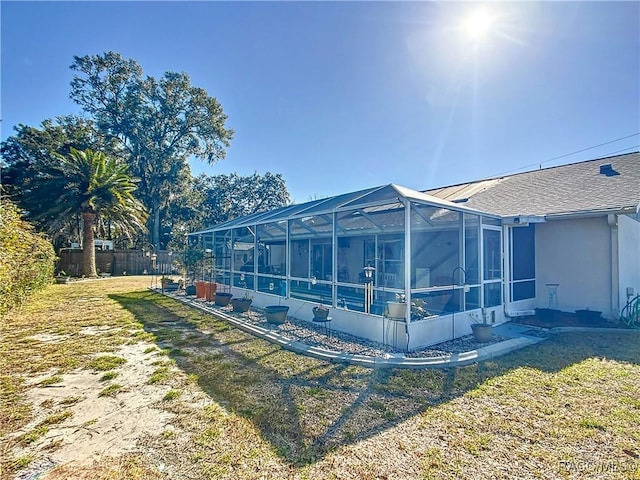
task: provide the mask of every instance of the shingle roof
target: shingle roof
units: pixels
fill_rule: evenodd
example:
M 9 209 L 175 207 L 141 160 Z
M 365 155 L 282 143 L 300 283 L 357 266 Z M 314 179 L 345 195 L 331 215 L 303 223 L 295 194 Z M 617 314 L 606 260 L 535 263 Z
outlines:
M 597 212 L 635 212 L 640 202 L 640 152 L 586 161 L 512 175 L 429 190 L 424 193 L 443 199 L 461 203 L 471 208 L 504 216 L 529 215 L 553 215 Z M 611 163 L 612 171 L 605 173 L 600 172 L 600 166 Z

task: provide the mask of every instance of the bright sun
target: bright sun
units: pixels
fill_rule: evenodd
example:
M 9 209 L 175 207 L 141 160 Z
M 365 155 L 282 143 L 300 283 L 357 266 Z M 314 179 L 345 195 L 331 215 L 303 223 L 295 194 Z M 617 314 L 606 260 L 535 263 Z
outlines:
M 473 40 L 479 40 L 487 35 L 491 28 L 494 22 L 494 17 L 487 11 L 483 9 L 474 12 L 465 19 L 463 23 L 463 28 L 467 35 Z

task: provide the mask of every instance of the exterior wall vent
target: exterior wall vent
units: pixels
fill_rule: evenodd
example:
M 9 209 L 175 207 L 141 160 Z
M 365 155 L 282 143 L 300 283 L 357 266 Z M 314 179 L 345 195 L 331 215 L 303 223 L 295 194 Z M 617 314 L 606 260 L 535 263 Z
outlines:
M 612 176 L 619 175 L 619 172 L 615 171 L 613 168 L 611 163 L 607 163 L 609 164 L 604 164 L 600 165 L 599 169 L 599 173 L 606 176 Z

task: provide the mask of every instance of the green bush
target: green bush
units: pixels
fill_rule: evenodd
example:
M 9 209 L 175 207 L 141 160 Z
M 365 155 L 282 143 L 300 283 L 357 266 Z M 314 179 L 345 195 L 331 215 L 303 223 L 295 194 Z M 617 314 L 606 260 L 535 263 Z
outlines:
M 46 237 L 35 232 L 34 227 L 22 219 L 18 207 L 12 203 L 3 199 L 0 203 L 0 317 L 11 308 L 21 303 L 32 293 L 51 283 L 56 257 L 53 247 Z

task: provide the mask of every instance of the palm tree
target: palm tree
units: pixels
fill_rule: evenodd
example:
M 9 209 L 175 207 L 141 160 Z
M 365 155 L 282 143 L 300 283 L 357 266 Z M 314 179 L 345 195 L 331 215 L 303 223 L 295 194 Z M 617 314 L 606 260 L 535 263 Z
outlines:
M 119 163 L 114 159 L 107 157 L 101 152 L 95 152 L 89 149 L 81 151 L 72 148 L 68 156 L 56 155 L 60 163 L 42 176 L 39 187 L 33 193 L 39 192 L 41 212 L 38 216 L 48 224 L 50 232 L 54 232 L 62 227 L 75 215 L 81 215 L 83 222 L 83 276 L 96 277 L 94 229 L 98 218 L 108 222 L 111 226 L 126 235 L 139 231 L 145 231 L 147 213 L 143 205 L 132 195 L 137 188 L 136 180 L 128 174 L 128 166 Z

